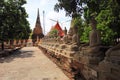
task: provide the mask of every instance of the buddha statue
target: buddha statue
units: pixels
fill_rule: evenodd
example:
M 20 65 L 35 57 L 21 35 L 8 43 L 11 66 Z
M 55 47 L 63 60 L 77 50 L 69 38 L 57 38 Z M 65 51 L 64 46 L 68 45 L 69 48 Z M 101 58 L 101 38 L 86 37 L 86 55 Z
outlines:
M 92 20 L 91 24 L 92 30 L 90 34 L 90 39 L 89 37 L 90 42 L 89 43 L 90 47 L 99 46 L 100 44 L 100 37 L 99 33 L 96 28 L 96 21 L 93 17 Z
M 80 39 L 78 33 L 78 28 L 79 27 L 75 26 L 73 28 L 73 33 L 72 40 L 72 44 L 79 45 L 80 41 Z
M 67 44 L 68 43 L 68 39 L 67 30 L 65 26 L 64 34 L 65 34 L 63 38 L 63 43 Z

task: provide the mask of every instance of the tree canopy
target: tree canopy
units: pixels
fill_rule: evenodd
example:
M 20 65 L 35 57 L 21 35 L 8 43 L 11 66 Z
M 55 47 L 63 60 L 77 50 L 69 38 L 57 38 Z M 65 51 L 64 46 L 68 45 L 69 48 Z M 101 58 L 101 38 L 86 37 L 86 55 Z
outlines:
M 81 2 L 78 0 L 58 0 L 58 4 L 57 2 L 54 8 L 55 11 L 59 12 L 60 9 L 64 9 L 66 12 L 66 16 L 71 16 L 73 18 L 78 16 L 80 15 L 77 15 L 82 13 L 82 9 L 80 8 L 81 6 L 77 3 Z
M 86 42 L 88 38 L 87 38 L 89 33 L 91 29 L 88 27 L 91 25 L 89 25 L 93 19 L 94 18 L 97 23 L 97 29 L 100 30 L 102 42 L 105 45 L 111 45 L 116 38 L 120 38 L 120 26 L 119 28 L 120 22 L 120 0 L 66 0 L 68 1 L 64 0 L 58 0 L 58 2 L 54 7 L 55 11 L 58 11 L 59 13 L 59 10 L 64 9 L 66 11 L 66 15 L 71 17 L 75 20 L 74 18 L 78 18 L 78 15 L 79 16 L 83 16 L 84 18 L 80 21 L 84 21 L 82 25 L 84 26 L 79 25 L 79 28 L 83 30 L 81 34 L 82 40 Z M 74 23 L 78 22 L 77 19 Z M 79 17 L 80 19 L 82 17 Z
M 26 2 L 26 0 L 2 0 L 0 3 L 0 34 L 1 32 L 0 39 L 2 40 L 6 40 L 21 39 L 28 39 L 29 37 L 29 35 L 31 31 L 29 25 L 29 24 L 26 18 L 29 16 L 27 14 L 24 7 L 23 6 Z

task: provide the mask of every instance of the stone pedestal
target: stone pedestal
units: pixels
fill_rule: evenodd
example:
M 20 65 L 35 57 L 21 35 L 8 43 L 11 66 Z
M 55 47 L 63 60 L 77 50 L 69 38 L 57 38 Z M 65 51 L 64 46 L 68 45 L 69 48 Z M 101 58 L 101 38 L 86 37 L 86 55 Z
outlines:
M 118 45 L 114 47 L 109 49 L 106 53 L 106 55 L 105 60 L 100 63 L 99 66 L 99 71 L 100 77 L 99 75 L 99 80 L 119 80 L 120 78 L 120 44 L 118 44 Z

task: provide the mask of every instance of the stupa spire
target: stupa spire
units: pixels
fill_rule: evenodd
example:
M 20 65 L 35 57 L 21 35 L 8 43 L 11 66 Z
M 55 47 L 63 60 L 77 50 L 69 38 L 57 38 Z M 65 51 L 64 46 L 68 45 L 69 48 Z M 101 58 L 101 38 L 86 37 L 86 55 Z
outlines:
M 39 13 L 39 9 L 38 7 L 37 17 L 36 24 L 36 28 L 38 24 L 41 29 L 41 25 Z
M 32 37 L 34 44 L 38 39 L 42 39 L 40 38 L 44 37 L 41 25 L 39 13 L 39 9 L 38 7 L 37 16 L 35 27 L 33 31 L 33 33 Z

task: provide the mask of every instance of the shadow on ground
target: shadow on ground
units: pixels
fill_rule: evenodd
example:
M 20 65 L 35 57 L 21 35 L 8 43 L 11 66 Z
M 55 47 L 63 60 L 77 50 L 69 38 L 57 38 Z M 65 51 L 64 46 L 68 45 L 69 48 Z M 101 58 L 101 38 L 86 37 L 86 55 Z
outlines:
M 8 62 L 14 61 L 15 58 L 24 58 L 35 57 L 33 55 L 33 51 L 23 51 L 17 50 L 19 51 L 16 51 L 7 56 L 1 57 L 0 58 L 0 63 L 4 63 L 5 62 L 10 63 Z

